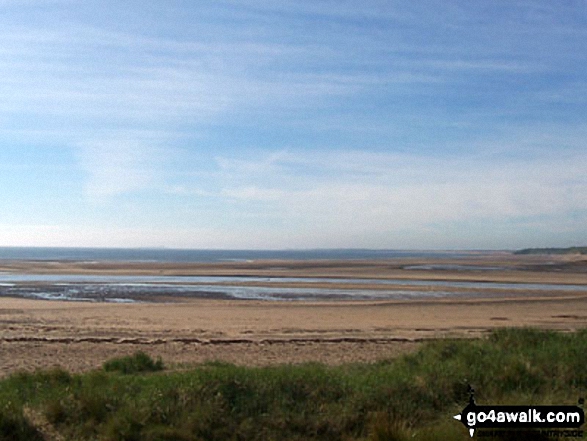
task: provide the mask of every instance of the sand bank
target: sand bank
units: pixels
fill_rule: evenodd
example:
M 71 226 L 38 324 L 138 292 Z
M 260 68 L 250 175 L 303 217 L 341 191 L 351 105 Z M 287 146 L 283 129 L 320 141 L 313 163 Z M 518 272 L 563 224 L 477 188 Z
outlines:
M 412 350 L 423 340 L 432 338 L 481 336 L 493 328 L 507 326 L 528 326 L 569 331 L 587 327 L 587 290 L 583 292 L 536 292 L 503 294 L 498 297 L 421 299 L 391 301 L 281 302 L 187 299 L 167 303 L 121 304 L 48 301 L 7 298 L 0 298 L 0 375 L 17 370 L 60 365 L 75 371 L 97 367 L 107 358 L 143 350 L 177 365 L 219 360 L 251 365 L 316 361 L 334 364 L 352 361 L 375 361 Z M 402 270 L 405 265 L 442 265 L 442 262 L 387 261 L 383 262 L 318 262 L 313 266 L 307 262 L 269 262 L 246 264 L 165 266 L 122 264 L 108 268 L 105 263 L 91 271 L 103 274 L 132 273 L 138 271 L 196 274 L 267 274 L 271 276 L 324 277 L 326 285 L 328 277 L 397 277 L 472 280 L 515 281 L 529 283 L 587 283 L 586 264 L 580 259 L 563 259 L 512 258 L 467 260 L 466 265 L 499 266 L 505 269 L 488 271 L 476 270 Z M 90 271 L 85 263 L 3 263 L 4 271 L 47 271 L 52 264 L 60 271 Z

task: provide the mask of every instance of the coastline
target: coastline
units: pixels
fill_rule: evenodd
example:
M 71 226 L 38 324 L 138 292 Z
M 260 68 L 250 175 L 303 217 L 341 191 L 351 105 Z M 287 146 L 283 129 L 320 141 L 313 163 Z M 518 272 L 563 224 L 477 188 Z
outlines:
M 57 364 L 75 372 L 95 368 L 109 358 L 142 350 L 163 358 L 178 367 L 213 360 L 219 360 L 248 365 L 265 365 L 314 361 L 332 364 L 386 359 L 413 350 L 424 340 L 449 337 L 462 338 L 478 337 L 497 327 L 531 327 L 571 331 L 587 327 L 587 285 L 585 291 L 573 292 L 542 291 L 514 292 L 498 296 L 426 298 L 408 300 L 296 302 L 174 298 L 162 303 L 117 304 L 113 303 L 48 301 L 6 297 L 0 298 L 0 376 L 22 369 L 46 368 Z M 401 267 L 414 264 L 414 260 L 399 259 L 379 261 L 275 262 L 173 265 L 102 263 L 89 269 L 86 262 L 0 262 L 1 270 L 64 273 L 79 271 L 96 274 L 134 274 L 147 271 L 178 275 L 189 274 L 257 276 L 270 273 L 272 277 L 322 277 L 325 285 L 331 277 L 362 278 L 403 278 L 407 280 L 484 280 L 526 283 L 587 283 L 587 261 L 566 256 L 554 259 L 523 256 L 498 260 L 468 259 L 463 264 L 472 266 L 507 265 L 507 269 L 498 271 L 406 270 Z M 417 265 L 444 265 L 443 260 L 419 260 Z M 541 269 L 547 264 L 558 272 Z

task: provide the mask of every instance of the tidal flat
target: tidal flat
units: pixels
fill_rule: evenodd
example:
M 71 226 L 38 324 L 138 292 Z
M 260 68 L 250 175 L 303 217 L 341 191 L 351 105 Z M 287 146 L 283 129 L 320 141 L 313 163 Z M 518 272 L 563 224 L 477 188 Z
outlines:
M 183 366 L 216 360 L 251 366 L 259 366 L 316 361 L 332 365 L 354 362 L 374 362 L 416 350 L 422 342 L 446 337 L 461 338 L 479 337 L 501 327 L 529 327 L 566 331 L 582 330 L 587 324 L 587 260 L 581 255 L 538 255 L 524 256 L 494 252 L 453 256 L 342 260 L 263 260 L 204 263 L 174 262 L 66 261 L 4 260 L 0 262 L 0 374 L 5 375 L 20 369 L 48 368 L 59 365 L 75 372 L 96 368 L 110 357 L 127 355 L 146 348 L 172 365 Z M 35 293 L 51 293 L 51 285 L 64 287 L 88 298 L 41 300 Z M 231 292 L 265 292 L 267 297 L 230 296 Z M 120 283 L 131 287 L 124 298 L 118 289 Z M 188 286 L 188 291 L 179 296 L 176 289 Z

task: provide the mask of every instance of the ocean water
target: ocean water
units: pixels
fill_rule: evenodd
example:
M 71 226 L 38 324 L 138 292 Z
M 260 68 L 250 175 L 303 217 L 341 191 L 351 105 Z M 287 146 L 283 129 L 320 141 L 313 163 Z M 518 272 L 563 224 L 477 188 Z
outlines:
M 222 290 L 229 284 L 234 285 L 256 283 L 265 285 L 289 283 L 322 283 L 364 285 L 400 285 L 414 287 L 442 287 L 447 289 L 460 288 L 479 290 L 493 289 L 513 291 L 527 290 L 536 291 L 566 291 L 570 292 L 587 291 L 587 285 L 571 284 L 523 283 L 459 281 L 445 280 L 381 279 L 357 278 L 341 278 L 283 277 L 233 276 L 191 276 L 105 275 L 55 274 L 17 274 L 0 272 L 0 287 L 13 287 L 17 285 L 29 285 L 72 287 L 87 285 L 97 286 L 102 285 L 139 288 L 173 287 L 196 290 L 204 286 L 219 286 Z M 243 286 L 248 289 L 255 290 L 259 288 L 255 286 Z M 319 292 L 322 288 L 309 288 Z M 350 291 L 357 291 L 352 289 L 344 289 Z
M 307 278 L 223 277 L 213 276 L 130 276 L 110 275 L 24 274 L 0 272 L 0 297 L 21 297 L 54 300 L 122 302 L 148 302 L 163 298 L 183 297 L 240 299 L 245 300 L 288 300 L 409 299 L 427 297 L 462 296 L 475 296 L 478 289 L 493 291 L 496 296 L 499 289 L 508 291 L 554 289 L 567 291 L 585 290 L 585 286 L 547 286 L 537 285 L 407 280 L 355 279 L 327 279 L 331 283 L 341 284 L 338 288 L 317 287 L 283 287 L 281 283 L 322 283 L 325 279 Z M 107 249 L 85 248 L 0 248 L 0 260 L 72 261 L 189 262 L 210 262 L 249 261 L 269 259 L 290 260 L 332 259 L 345 260 L 358 260 L 400 258 L 452 258 L 478 256 L 481 252 L 416 251 L 351 249 L 331 250 L 187 250 L 165 249 Z M 343 287 L 346 283 L 389 285 L 389 289 L 352 289 Z M 262 282 L 260 286 L 250 286 L 250 282 Z
M 22 274 L 0 273 L 0 297 L 20 297 L 50 300 L 89 301 L 126 303 L 158 301 L 163 298 L 179 298 L 183 297 L 252 300 L 362 300 L 411 299 L 437 297 L 475 297 L 481 295 L 495 297 L 517 293 L 523 295 L 528 292 L 538 293 L 546 291 L 571 292 L 587 292 L 587 285 L 574 285 L 448 281 L 427 280 L 328 278 L 328 282 L 339 285 L 330 289 L 321 285 L 314 287 L 286 287 L 283 283 L 324 283 L 326 279 L 297 277 L 278 278 L 231 276 L 143 276 L 39 274 Z M 348 283 L 356 285 L 377 284 L 383 290 L 345 288 Z M 250 286 L 252 282 L 258 282 L 263 286 Z
M 398 250 L 344 249 L 288 250 L 201 250 L 179 249 L 147 249 L 97 248 L 74 248 L 0 247 L 0 260 L 81 261 L 121 261 L 144 262 L 200 262 L 249 261 L 270 259 L 285 260 L 304 260 L 325 259 L 348 260 L 369 260 L 405 257 L 424 258 L 428 257 L 447 258 L 456 258 L 470 256 L 472 252 L 464 251 L 420 251 Z

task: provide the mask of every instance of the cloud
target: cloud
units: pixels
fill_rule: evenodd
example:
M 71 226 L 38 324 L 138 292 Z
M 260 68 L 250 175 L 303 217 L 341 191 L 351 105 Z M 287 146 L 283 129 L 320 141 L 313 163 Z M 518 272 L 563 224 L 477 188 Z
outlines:
M 282 200 L 284 196 L 287 196 L 287 193 L 281 190 L 269 189 L 263 189 L 253 186 L 247 186 L 234 189 L 224 189 L 220 192 L 220 196 L 235 199 L 247 201 L 275 201 Z
M 581 153 L 559 158 L 542 157 L 510 159 L 473 157 L 465 158 L 442 158 L 420 155 L 405 155 L 348 151 L 333 153 L 305 153 L 297 158 L 294 153 L 281 154 L 278 161 L 261 158 L 256 162 L 242 160 L 241 169 L 232 168 L 234 185 L 226 187 L 220 194 L 230 205 L 230 199 L 262 203 L 257 209 L 260 217 L 264 211 L 280 217 L 283 226 L 295 226 L 298 231 L 319 233 L 333 241 L 366 233 L 381 237 L 390 232 L 405 230 L 414 231 L 458 223 L 470 223 L 489 226 L 507 222 L 523 222 L 546 225 L 553 218 L 565 218 L 571 213 L 587 209 L 587 200 L 581 196 L 587 193 L 587 161 Z M 314 174 L 299 173 L 302 168 L 316 170 Z M 478 231 L 481 236 L 488 235 L 488 231 Z M 255 170 L 263 170 L 263 175 L 251 172 Z
M 87 174 L 86 193 L 90 201 L 116 200 L 117 196 L 149 192 L 146 206 L 120 205 L 108 212 L 108 217 L 89 218 L 75 225 L 9 225 L 1 228 L 0 243 L 11 246 L 18 237 L 22 244 L 84 246 L 148 246 L 234 248 L 340 247 L 405 248 L 501 248 L 545 245 L 570 244 L 586 234 L 587 216 L 587 158 L 578 150 L 554 157 L 545 154 L 512 158 L 494 156 L 438 157 L 420 154 L 396 154 L 346 150 L 342 152 L 310 152 L 294 149 L 256 154 L 245 158 L 234 155 L 218 159 L 223 165 L 217 173 L 198 178 L 193 184 L 177 178 L 173 185 L 174 172 L 161 167 L 163 152 L 157 148 L 119 140 L 86 146 L 78 151 L 80 162 Z M 186 156 L 180 156 L 189 171 L 194 165 Z M 160 209 L 161 200 L 165 200 L 165 210 Z
M 493 46 L 493 35 L 484 35 L 470 45 L 451 41 L 435 44 L 397 34 L 394 26 L 379 29 L 377 17 L 402 23 L 408 29 L 421 30 L 420 12 L 435 23 L 451 16 L 476 17 L 479 12 L 449 4 L 445 7 L 414 6 L 375 1 L 359 6 L 351 2 L 288 2 L 277 4 L 258 0 L 244 6 L 239 2 L 229 2 L 222 7 L 198 6 L 185 11 L 202 18 L 194 25 L 181 15 L 175 20 L 157 22 L 159 32 L 150 32 L 137 26 L 122 28 L 114 22 L 83 19 L 94 14 L 68 15 L 70 22 L 64 27 L 58 14 L 47 13 L 49 19 L 40 23 L 6 19 L 0 34 L 0 74 L 2 78 L 0 120 L 8 119 L 2 127 L 27 135 L 56 129 L 62 136 L 91 138 L 95 127 L 135 129 L 155 128 L 173 134 L 188 126 L 198 131 L 228 125 L 259 127 L 260 117 L 268 117 L 273 127 L 295 126 L 322 132 L 340 125 L 343 130 L 373 128 L 375 133 L 385 136 L 395 124 L 402 125 L 413 116 L 421 126 L 433 120 L 434 112 L 455 101 L 462 105 L 462 96 L 487 94 L 492 112 L 501 114 L 511 97 L 517 97 L 517 112 L 528 113 L 528 96 L 535 101 L 538 92 L 550 103 L 582 95 L 567 93 L 568 86 L 551 81 L 535 92 L 516 87 L 513 93 L 494 101 L 495 88 L 480 88 L 478 82 L 500 84 L 503 76 L 534 77 L 564 65 L 555 61 L 560 49 L 547 54 L 515 47 L 489 53 L 487 49 Z M 409 104 L 430 95 L 433 108 L 414 109 Z M 333 20 L 332 29 L 323 32 L 312 18 Z M 311 26 L 308 35 L 296 31 L 301 23 Z M 184 11 L 166 6 L 171 17 Z M 498 80 L 478 79 L 478 71 Z M 488 15 L 489 23 L 499 22 L 499 16 Z M 462 32 L 472 31 L 474 25 L 469 23 Z M 230 16 L 231 28 L 221 24 Z M 134 25 L 140 25 L 142 14 L 138 14 Z M 372 106 L 371 99 L 382 100 Z M 379 104 L 383 110 L 372 109 Z
M 560 6 L 544 1 L 500 2 L 486 6 L 456 2 L 321 1 L 265 0 L 151 4 L 105 1 L 45 8 L 40 1 L 27 0 L 23 11 L 14 0 L 0 1 L 4 13 L 0 21 L 0 126 L 6 142 L 15 148 L 67 146 L 75 150 L 76 162 L 84 174 L 83 187 L 87 202 L 120 201 L 129 194 L 126 217 L 159 226 L 179 220 L 184 225 L 223 225 L 239 245 L 262 229 L 283 247 L 324 237 L 324 243 L 343 244 L 344 237 L 371 237 L 370 243 L 383 244 L 389 232 L 435 231 L 464 222 L 483 235 L 500 222 L 552 230 L 556 218 L 579 232 L 587 195 L 583 111 L 585 100 L 585 28 L 576 4 Z M 63 175 L 60 188 L 78 188 L 79 174 Z M 44 194 L 31 179 L 28 206 L 39 207 L 34 198 Z M 92 206 L 77 216 L 91 218 Z M 101 209 L 103 219 L 115 213 Z
M 60 247 L 118 247 L 135 248 L 148 246 L 155 247 L 183 248 L 187 247 L 200 248 L 229 248 L 234 247 L 233 243 L 238 243 L 239 239 L 236 233 L 232 234 L 219 228 L 199 228 L 195 227 L 188 229 L 176 228 L 172 229 L 164 228 L 129 228 L 105 226 L 81 225 L 62 225 L 40 224 L 20 225 L 0 224 L 0 246 Z
M 92 200 L 102 200 L 122 194 L 136 192 L 150 188 L 161 182 L 164 172 L 162 165 L 163 152 L 157 148 L 131 138 L 132 139 L 119 139 L 91 142 L 81 146 L 76 150 L 80 166 L 86 174 L 85 193 Z

